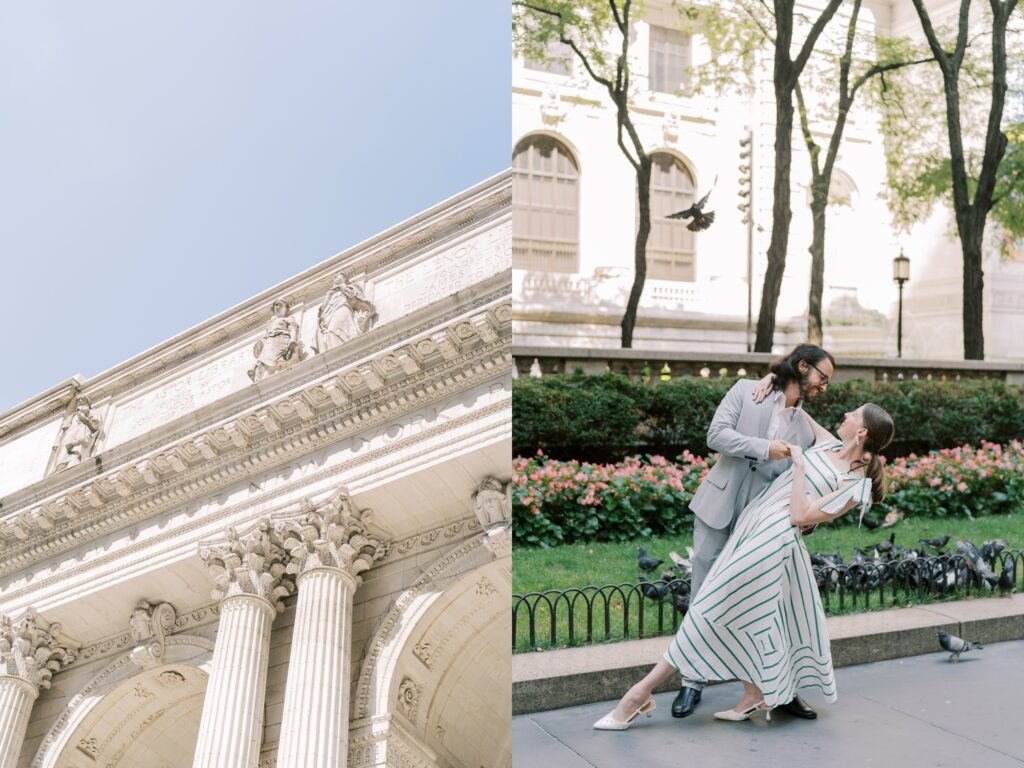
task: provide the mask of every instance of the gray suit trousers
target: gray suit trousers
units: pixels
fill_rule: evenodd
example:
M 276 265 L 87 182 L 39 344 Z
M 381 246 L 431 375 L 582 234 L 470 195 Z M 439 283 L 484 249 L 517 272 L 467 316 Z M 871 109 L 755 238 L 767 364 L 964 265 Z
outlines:
M 732 531 L 732 525 L 719 529 L 713 528 L 696 516 L 694 522 L 694 545 L 693 568 L 691 579 L 691 602 L 696 596 L 703 582 L 718 556 L 722 551 Z M 701 690 L 707 682 L 700 679 L 691 679 L 684 676 L 683 685 Z

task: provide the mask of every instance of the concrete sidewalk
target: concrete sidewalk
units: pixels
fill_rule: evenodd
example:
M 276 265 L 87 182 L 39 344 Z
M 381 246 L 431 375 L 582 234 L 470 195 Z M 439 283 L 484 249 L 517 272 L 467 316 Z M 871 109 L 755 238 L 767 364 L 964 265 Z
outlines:
M 832 617 L 827 620 L 834 666 L 839 667 L 936 652 L 938 645 L 935 633 L 940 628 L 952 634 L 985 643 L 1024 639 L 1024 593 L 1006 598 L 992 597 Z M 669 641 L 666 636 L 648 639 L 513 655 L 512 666 L 513 692 L 513 714 L 519 715 L 614 699 L 645 674 L 664 651 Z M 678 689 L 679 679 L 677 674 L 657 690 L 664 691 Z M 1019 693 L 1024 696 L 1023 676 Z
M 714 720 L 711 713 L 734 706 L 742 690 L 737 682 L 708 687 L 695 714 L 684 720 L 672 718 L 669 709 L 674 693 L 656 695 L 657 710 L 625 732 L 592 731 L 592 723 L 612 709 L 614 700 L 515 717 L 512 724 L 513 768 L 555 767 L 560 768 L 718 768 L 732 766 L 747 768 L 816 768 L 873 765 L 905 768 L 982 766 L 989 768 L 1024 767 L 1024 725 L 1020 724 L 1024 682 L 1024 641 L 1001 642 L 965 655 L 959 664 L 948 663 L 946 653 L 938 649 L 925 655 L 847 667 L 835 670 L 839 700 L 832 706 L 814 691 L 804 697 L 820 713 L 816 721 L 803 721 L 779 711 L 769 723 L 763 719 L 733 723 Z

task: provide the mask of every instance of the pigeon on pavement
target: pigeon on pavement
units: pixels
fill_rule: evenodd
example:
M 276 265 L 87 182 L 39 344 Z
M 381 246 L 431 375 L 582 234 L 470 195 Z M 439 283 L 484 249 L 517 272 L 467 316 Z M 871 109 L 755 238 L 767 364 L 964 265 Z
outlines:
M 941 647 L 945 650 L 951 653 L 948 661 L 955 663 L 959 661 L 960 654 L 975 649 L 984 649 L 981 644 L 974 642 L 966 641 L 958 637 L 949 634 L 941 630 L 937 630 L 937 634 Z

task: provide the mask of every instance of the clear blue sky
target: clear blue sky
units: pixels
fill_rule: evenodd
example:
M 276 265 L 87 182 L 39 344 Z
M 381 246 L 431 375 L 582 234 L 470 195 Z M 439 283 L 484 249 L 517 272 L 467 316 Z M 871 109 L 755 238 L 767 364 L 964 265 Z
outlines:
M 89 378 L 505 168 L 510 160 L 511 13 L 509 0 L 353 2 L 231 0 L 142 3 L 125 0 L 4 2 L 0 4 L 0 289 L 4 298 L 6 352 L 0 355 L 0 413 L 79 372 Z

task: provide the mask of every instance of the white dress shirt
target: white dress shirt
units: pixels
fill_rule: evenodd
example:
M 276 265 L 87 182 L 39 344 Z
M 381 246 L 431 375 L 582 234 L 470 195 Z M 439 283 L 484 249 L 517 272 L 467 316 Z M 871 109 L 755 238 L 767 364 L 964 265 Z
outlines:
M 769 426 L 767 438 L 770 441 L 778 440 L 786 433 L 798 411 L 802 411 L 802 401 L 798 401 L 797 405 L 792 407 L 785 407 L 786 398 L 783 391 L 779 390 L 769 395 L 773 400 L 773 410 Z

